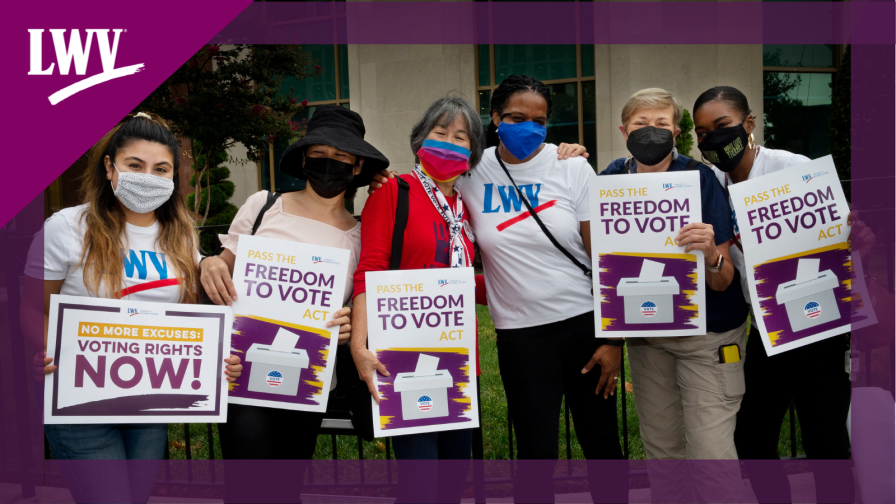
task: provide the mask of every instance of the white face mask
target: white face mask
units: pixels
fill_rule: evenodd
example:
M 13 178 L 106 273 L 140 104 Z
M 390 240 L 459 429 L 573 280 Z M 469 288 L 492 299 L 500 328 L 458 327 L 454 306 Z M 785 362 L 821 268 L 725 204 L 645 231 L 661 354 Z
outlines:
M 174 180 L 151 174 L 130 172 L 122 173 L 113 162 L 113 166 L 118 172 L 118 187 L 112 186 L 114 194 L 125 207 L 134 212 L 140 214 L 152 212 L 165 203 L 173 195 L 174 185 Z

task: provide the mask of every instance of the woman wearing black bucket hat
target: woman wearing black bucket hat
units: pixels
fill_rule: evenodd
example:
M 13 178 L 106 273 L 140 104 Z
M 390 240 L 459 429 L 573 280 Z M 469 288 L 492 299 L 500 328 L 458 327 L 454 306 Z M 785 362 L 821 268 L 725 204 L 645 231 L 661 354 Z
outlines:
M 324 105 L 317 109 L 309 122 L 306 135 L 286 149 L 280 160 L 280 172 L 307 181 L 305 190 L 271 196 L 267 191 L 261 191 L 250 197 L 236 215 L 227 235 L 220 235 L 224 250 L 220 256 L 206 258 L 200 264 L 201 282 L 211 300 L 218 304 L 231 305 L 238 297 L 231 279 L 240 234 L 248 234 L 346 249 L 350 251 L 349 271 L 354 273 L 360 254 L 360 225 L 344 207 L 345 197 L 353 197 L 357 188 L 368 185 L 374 174 L 388 167 L 389 161 L 383 154 L 364 140 L 365 128 L 361 117 L 355 112 L 336 105 Z M 323 414 L 316 413 L 230 404 L 227 423 L 219 424 L 222 452 L 224 459 L 312 459 Z M 301 492 L 303 473 L 288 482 L 259 467 L 258 472 L 247 466 L 237 474 L 227 474 L 227 502 L 273 502 L 258 492 L 270 492 L 271 498 L 288 493 L 297 497 Z M 340 326 L 339 344 L 345 344 L 350 336 L 350 308 L 346 307 L 336 311 L 328 326 Z M 350 274 L 344 288 L 343 304 L 348 303 L 353 288 Z M 260 223 L 255 230 L 253 226 L 261 213 Z M 335 388 L 336 378 L 334 374 L 330 389 Z

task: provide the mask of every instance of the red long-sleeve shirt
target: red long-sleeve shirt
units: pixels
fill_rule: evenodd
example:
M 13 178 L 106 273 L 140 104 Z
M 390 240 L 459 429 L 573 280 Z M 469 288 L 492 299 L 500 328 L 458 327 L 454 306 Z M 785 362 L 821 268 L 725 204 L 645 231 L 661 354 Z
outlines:
M 446 223 L 429 198 L 419 180 L 412 174 L 400 175 L 411 186 L 408 194 L 409 214 L 405 230 L 400 270 L 415 269 L 448 268 L 450 261 L 450 234 Z M 361 250 L 359 263 L 353 277 L 354 287 L 353 296 L 366 292 L 365 273 L 369 271 L 384 271 L 390 268 L 394 225 L 398 194 L 398 180 L 391 179 L 368 198 L 361 216 Z M 476 275 L 476 304 L 486 304 L 485 287 L 482 275 Z M 465 246 L 470 258 L 474 256 L 474 245 L 464 233 Z M 456 204 L 456 197 L 445 198 L 453 208 Z M 479 375 L 479 357 L 477 352 L 477 375 Z M 478 348 L 478 324 L 477 320 L 477 344 Z M 464 221 L 468 220 L 465 212 Z

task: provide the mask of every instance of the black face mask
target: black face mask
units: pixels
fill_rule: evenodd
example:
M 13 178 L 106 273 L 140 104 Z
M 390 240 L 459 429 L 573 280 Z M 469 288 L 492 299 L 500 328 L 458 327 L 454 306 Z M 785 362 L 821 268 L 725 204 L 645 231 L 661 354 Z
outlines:
M 628 150 L 638 162 L 645 165 L 652 166 L 659 164 L 672 151 L 674 144 L 674 135 L 672 131 L 665 129 L 660 129 L 652 126 L 648 126 L 632 131 L 629 135 L 626 144 Z
M 729 172 L 737 167 L 746 151 L 749 136 L 743 125 L 743 124 L 715 130 L 708 132 L 698 146 L 705 160 L 710 162 L 723 172 Z
M 305 158 L 304 173 L 308 181 L 315 193 L 322 197 L 327 199 L 334 198 L 348 189 L 354 177 L 353 169 L 354 165 L 336 160 L 331 158 Z

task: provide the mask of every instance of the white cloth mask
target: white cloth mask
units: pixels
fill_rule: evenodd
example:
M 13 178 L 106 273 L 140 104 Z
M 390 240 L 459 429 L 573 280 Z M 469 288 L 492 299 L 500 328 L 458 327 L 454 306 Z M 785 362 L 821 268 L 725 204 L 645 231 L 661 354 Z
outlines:
M 113 166 L 119 174 L 117 190 L 112 184 L 113 193 L 125 207 L 134 212 L 140 214 L 152 212 L 168 201 L 174 190 L 174 180 L 160 176 L 144 173 L 127 172 L 123 174 L 113 162 Z

